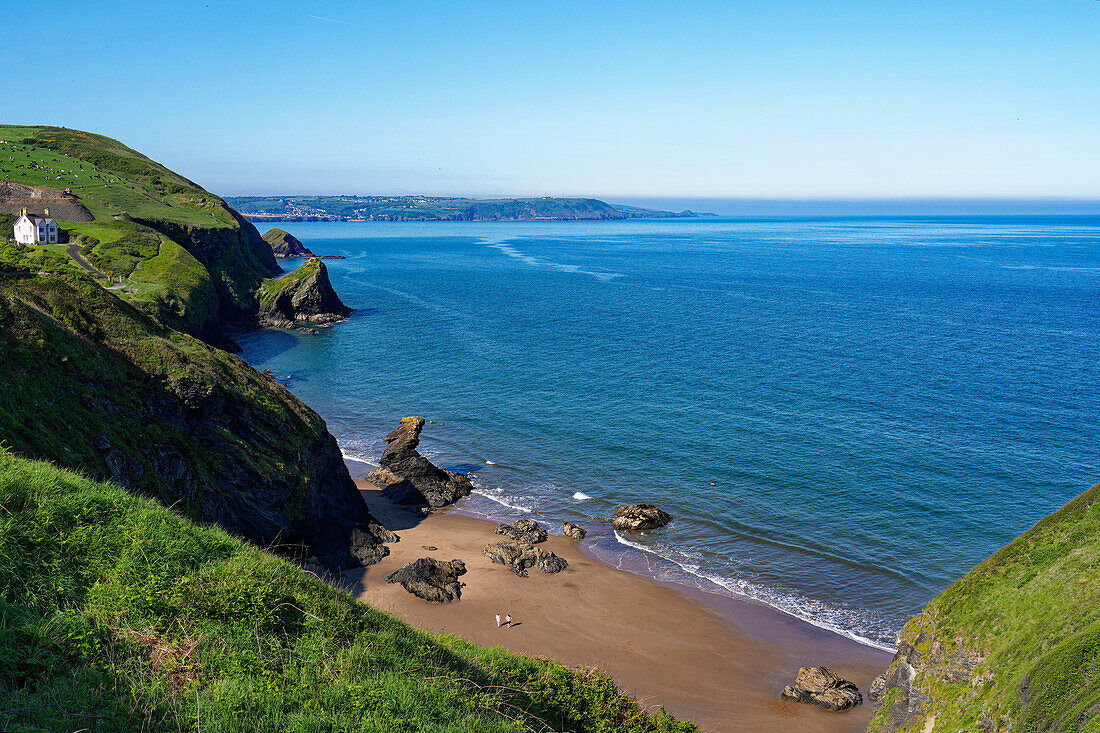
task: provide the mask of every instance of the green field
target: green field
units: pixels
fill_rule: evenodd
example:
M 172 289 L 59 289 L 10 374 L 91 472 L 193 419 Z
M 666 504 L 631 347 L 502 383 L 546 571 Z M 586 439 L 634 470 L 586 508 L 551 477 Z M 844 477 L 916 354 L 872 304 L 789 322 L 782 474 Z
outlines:
M 287 562 L 242 543 L 219 529 L 195 526 L 160 505 L 44 463 L 17 458 L 0 448 L 0 707 L 0 730 L 101 732 L 161 730 L 218 732 L 441 731 L 594 731 L 599 733 L 695 730 L 658 712 L 651 718 L 601 674 L 478 647 L 458 638 L 418 632 L 398 619 L 358 603 Z
M 42 185 L 60 189 L 71 188 L 73 192 L 98 220 L 110 221 L 114 216 L 126 216 L 137 219 L 157 219 L 195 227 L 232 226 L 233 221 L 224 202 L 190 181 L 110 138 L 65 128 L 0 125 L 0 179 L 28 185 Z

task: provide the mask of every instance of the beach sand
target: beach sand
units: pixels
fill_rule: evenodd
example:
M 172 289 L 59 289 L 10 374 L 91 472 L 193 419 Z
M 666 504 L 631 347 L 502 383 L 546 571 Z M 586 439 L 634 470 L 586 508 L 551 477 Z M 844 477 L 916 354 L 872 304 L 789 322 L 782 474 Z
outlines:
M 891 655 L 818 628 L 760 604 L 667 586 L 644 576 L 605 565 L 584 553 L 584 543 L 555 534 L 543 545 L 570 562 L 567 570 L 549 576 L 532 569 L 528 578 L 519 577 L 480 554 L 485 545 L 502 538 L 494 534 L 496 523 L 445 509 L 421 520 L 383 499 L 373 484 L 357 481 L 373 514 L 402 538 L 389 546 L 392 553 L 379 564 L 345 574 L 352 596 L 399 616 L 420 629 L 457 634 L 485 646 L 499 645 L 520 654 L 550 657 L 571 666 L 600 668 L 612 676 L 622 689 L 650 707 L 662 706 L 675 716 L 695 722 L 705 731 L 862 731 L 872 714 L 868 704 L 840 714 L 781 700 L 778 693 L 793 680 L 800 666 L 825 664 L 866 691 L 872 679 L 887 668 Z M 431 604 L 384 580 L 387 575 L 419 557 L 462 560 L 467 566 L 461 600 L 450 604 Z M 512 614 L 513 626 L 497 628 L 494 616 Z

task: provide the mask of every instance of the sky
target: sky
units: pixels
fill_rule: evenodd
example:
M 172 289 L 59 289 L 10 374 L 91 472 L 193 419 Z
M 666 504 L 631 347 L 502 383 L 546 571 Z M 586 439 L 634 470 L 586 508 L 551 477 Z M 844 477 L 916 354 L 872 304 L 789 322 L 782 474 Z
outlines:
M 428 2 L 340 1 L 268 2 L 84 0 L 48 3 L 8 1 L 5 16 L 33 20 L 34 31 L 19 42 L 43 49 L 19 53 L 7 39 L 0 89 L 8 102 L 4 122 L 63 125 L 115 137 L 220 195 L 325 193 L 499 196 L 584 195 L 620 201 L 687 198 L 704 199 L 995 198 L 1100 199 L 1100 0 L 873 0 L 786 0 L 706 2 Z

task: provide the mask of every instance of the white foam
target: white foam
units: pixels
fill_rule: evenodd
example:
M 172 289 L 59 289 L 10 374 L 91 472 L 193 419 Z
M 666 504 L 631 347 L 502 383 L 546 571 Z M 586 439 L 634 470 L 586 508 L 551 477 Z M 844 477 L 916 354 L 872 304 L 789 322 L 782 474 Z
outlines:
M 485 490 L 475 489 L 473 493 L 488 499 L 508 508 L 525 513 L 531 513 L 533 508 L 514 503 L 507 498 L 503 498 Z
M 377 459 L 349 451 L 342 448 L 340 450 L 341 454 L 345 459 L 349 459 L 358 462 L 367 464 L 374 467 L 378 467 Z
M 806 604 L 816 605 L 820 614 L 841 609 L 831 609 L 824 605 L 807 599 L 767 592 L 744 580 L 725 578 L 703 572 L 698 565 L 680 562 L 651 548 L 629 540 L 615 530 L 614 537 L 621 544 L 661 558 L 672 563 L 685 572 L 725 590 L 732 596 L 738 596 L 761 602 L 781 612 L 815 626 L 848 638 L 858 643 L 889 652 L 896 652 L 896 648 L 868 638 L 832 623 L 805 609 Z
M 591 499 L 592 497 L 588 495 L 578 491 L 573 494 L 572 498 L 577 501 L 583 501 Z

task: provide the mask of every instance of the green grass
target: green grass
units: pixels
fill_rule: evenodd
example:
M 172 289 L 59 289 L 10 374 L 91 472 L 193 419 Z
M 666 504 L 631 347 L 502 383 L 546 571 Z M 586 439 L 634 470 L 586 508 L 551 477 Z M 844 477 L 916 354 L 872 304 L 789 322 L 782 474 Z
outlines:
M 266 306 L 272 303 L 287 289 L 296 286 L 317 273 L 321 266 L 320 259 L 312 258 L 293 270 L 280 277 L 265 279 L 257 293 L 261 306 Z
M 915 684 L 931 698 L 907 730 L 922 730 L 927 715 L 936 716 L 936 730 L 974 730 L 983 714 L 1014 731 L 1100 732 L 1100 488 L 1099 484 L 1042 521 L 945 590 L 902 630 L 902 638 L 920 649 L 925 658 Z M 960 661 L 969 659 L 977 665 L 962 683 L 956 681 Z M 886 708 L 881 708 L 871 729 L 884 728 Z
M 219 529 L 196 526 L 155 503 L 47 464 L 18 458 L 0 448 L 0 729 L 10 731 L 84 730 L 88 732 L 162 730 L 222 732 L 251 731 L 599 731 L 689 731 L 695 728 L 659 713 L 649 718 L 602 674 L 474 646 L 458 638 L 422 633 L 329 587 L 289 563 L 237 541 Z
M 0 179 L 28 185 L 43 185 L 61 189 L 70 188 L 98 220 L 108 220 L 117 215 L 126 215 L 136 219 L 161 220 L 194 227 L 236 226 L 224 201 L 184 178 L 113 139 L 100 135 L 56 127 L 0 125 L 0 173 Z

